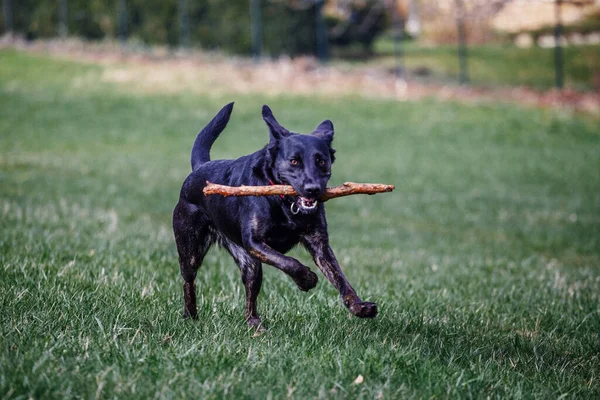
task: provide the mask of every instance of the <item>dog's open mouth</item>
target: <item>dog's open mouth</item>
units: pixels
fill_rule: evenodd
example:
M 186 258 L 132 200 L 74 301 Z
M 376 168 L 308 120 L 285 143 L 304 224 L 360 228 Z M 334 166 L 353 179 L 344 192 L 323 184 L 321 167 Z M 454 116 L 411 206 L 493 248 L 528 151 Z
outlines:
M 316 209 L 318 204 L 317 200 L 310 199 L 302 197 L 298 197 L 297 201 L 293 202 L 290 207 L 290 209 L 293 214 L 297 214 L 301 212 L 304 214 L 308 214 L 313 213 Z
M 319 201 L 315 200 L 302 197 L 299 197 L 298 205 L 304 210 L 311 210 L 315 209 Z

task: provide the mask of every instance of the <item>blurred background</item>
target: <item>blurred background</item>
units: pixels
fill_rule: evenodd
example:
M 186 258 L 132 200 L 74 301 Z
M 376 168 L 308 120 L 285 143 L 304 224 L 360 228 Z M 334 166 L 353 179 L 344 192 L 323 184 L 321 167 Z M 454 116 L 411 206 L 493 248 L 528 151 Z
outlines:
M 393 74 L 403 82 L 473 85 L 480 87 L 524 86 L 536 89 L 568 88 L 575 91 L 596 92 L 600 89 L 600 0 L 245 0 L 2 0 L 2 16 L 0 27 L 6 38 L 25 40 L 78 38 L 87 42 L 119 44 L 121 50 L 158 53 L 166 57 L 202 50 L 230 56 L 252 57 L 255 61 L 281 59 L 304 60 L 300 69 L 313 69 L 325 63 L 352 71 L 368 69 L 370 75 Z
M 7 398 L 270 398 L 600 398 L 600 129 L 600 1 L 525 0 L 1 0 L 0 21 L 0 344 L 0 393 Z M 320 121 L 330 118 L 335 125 L 336 162 L 330 186 L 348 181 L 396 184 L 395 192 L 374 196 L 351 196 L 326 203 L 331 243 L 347 276 L 364 300 L 377 302 L 381 313 L 374 321 L 351 319 L 325 278 L 307 297 L 276 268 L 265 267 L 259 310 L 271 334 L 254 337 L 243 320 L 244 298 L 239 272 L 227 252 L 210 251 L 197 278 L 200 321 L 191 324 L 181 319 L 183 299 L 171 218 L 184 179 L 190 172 L 189 152 L 197 133 L 224 104 L 235 101 L 233 118 L 210 152 L 214 159 L 235 158 L 258 150 L 268 141 L 268 130 L 260 116 L 260 106 L 268 103 L 283 126 L 298 132 L 311 132 Z M 290 254 L 313 269 L 311 257 L 299 248 Z

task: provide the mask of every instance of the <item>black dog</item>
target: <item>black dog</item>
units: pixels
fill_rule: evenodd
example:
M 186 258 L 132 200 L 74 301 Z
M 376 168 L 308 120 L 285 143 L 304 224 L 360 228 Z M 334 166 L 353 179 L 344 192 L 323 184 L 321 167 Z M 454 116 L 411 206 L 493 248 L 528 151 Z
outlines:
M 326 189 L 335 152 L 331 147 L 334 132 L 332 122 L 325 120 L 309 136 L 289 132 L 276 121 L 269 107 L 263 106 L 262 115 L 270 131 L 270 143 L 261 150 L 235 160 L 210 160 L 209 149 L 228 123 L 233 107 L 231 103 L 224 107 L 197 136 L 191 154 L 192 172 L 184 182 L 173 216 L 173 226 L 179 257 L 180 271 L 184 281 L 184 317 L 197 318 L 195 286 L 194 281 L 205 254 L 215 241 L 228 251 L 240 268 L 246 293 L 246 321 L 252 327 L 260 327 L 261 321 L 256 309 L 256 302 L 262 283 L 262 262 L 272 265 L 289 275 L 301 290 L 308 291 L 316 286 L 318 279 L 315 273 L 295 259 L 283 254 L 301 242 L 311 254 L 316 264 L 327 278 L 339 291 L 344 303 L 351 313 L 359 317 L 375 317 L 377 313 L 376 303 L 362 301 L 345 277 L 329 245 L 324 206 L 317 201 Z M 248 185 L 290 184 L 301 197 L 266 196 L 262 197 L 243 197 L 203 196 L 203 190 L 207 181 L 233 186 Z

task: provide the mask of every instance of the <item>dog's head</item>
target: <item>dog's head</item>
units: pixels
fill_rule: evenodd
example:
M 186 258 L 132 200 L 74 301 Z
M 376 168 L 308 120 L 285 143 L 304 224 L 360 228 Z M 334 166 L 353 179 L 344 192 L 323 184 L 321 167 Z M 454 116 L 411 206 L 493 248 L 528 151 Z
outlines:
M 333 140 L 334 130 L 333 124 L 328 120 L 323 121 L 312 133 L 305 135 L 293 133 L 281 126 L 274 117 L 269 107 L 265 105 L 262 110 L 263 118 L 270 130 L 270 141 L 267 147 L 267 152 L 274 177 L 279 183 L 291 185 L 300 196 L 296 201 L 297 209 L 301 212 L 307 214 L 314 212 L 317 208 L 318 200 L 325 192 L 327 183 L 331 175 L 331 166 L 335 158 L 334 155 L 335 151 L 331 146 Z

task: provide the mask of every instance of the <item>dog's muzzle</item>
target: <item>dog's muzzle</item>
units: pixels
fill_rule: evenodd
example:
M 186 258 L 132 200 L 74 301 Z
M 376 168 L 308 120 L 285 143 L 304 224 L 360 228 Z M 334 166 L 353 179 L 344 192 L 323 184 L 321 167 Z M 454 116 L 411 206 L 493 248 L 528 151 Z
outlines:
M 290 207 L 291 212 L 295 215 L 300 212 L 309 213 L 315 210 L 318 204 L 317 200 L 310 199 L 302 197 L 298 197 L 298 200 L 292 203 Z

